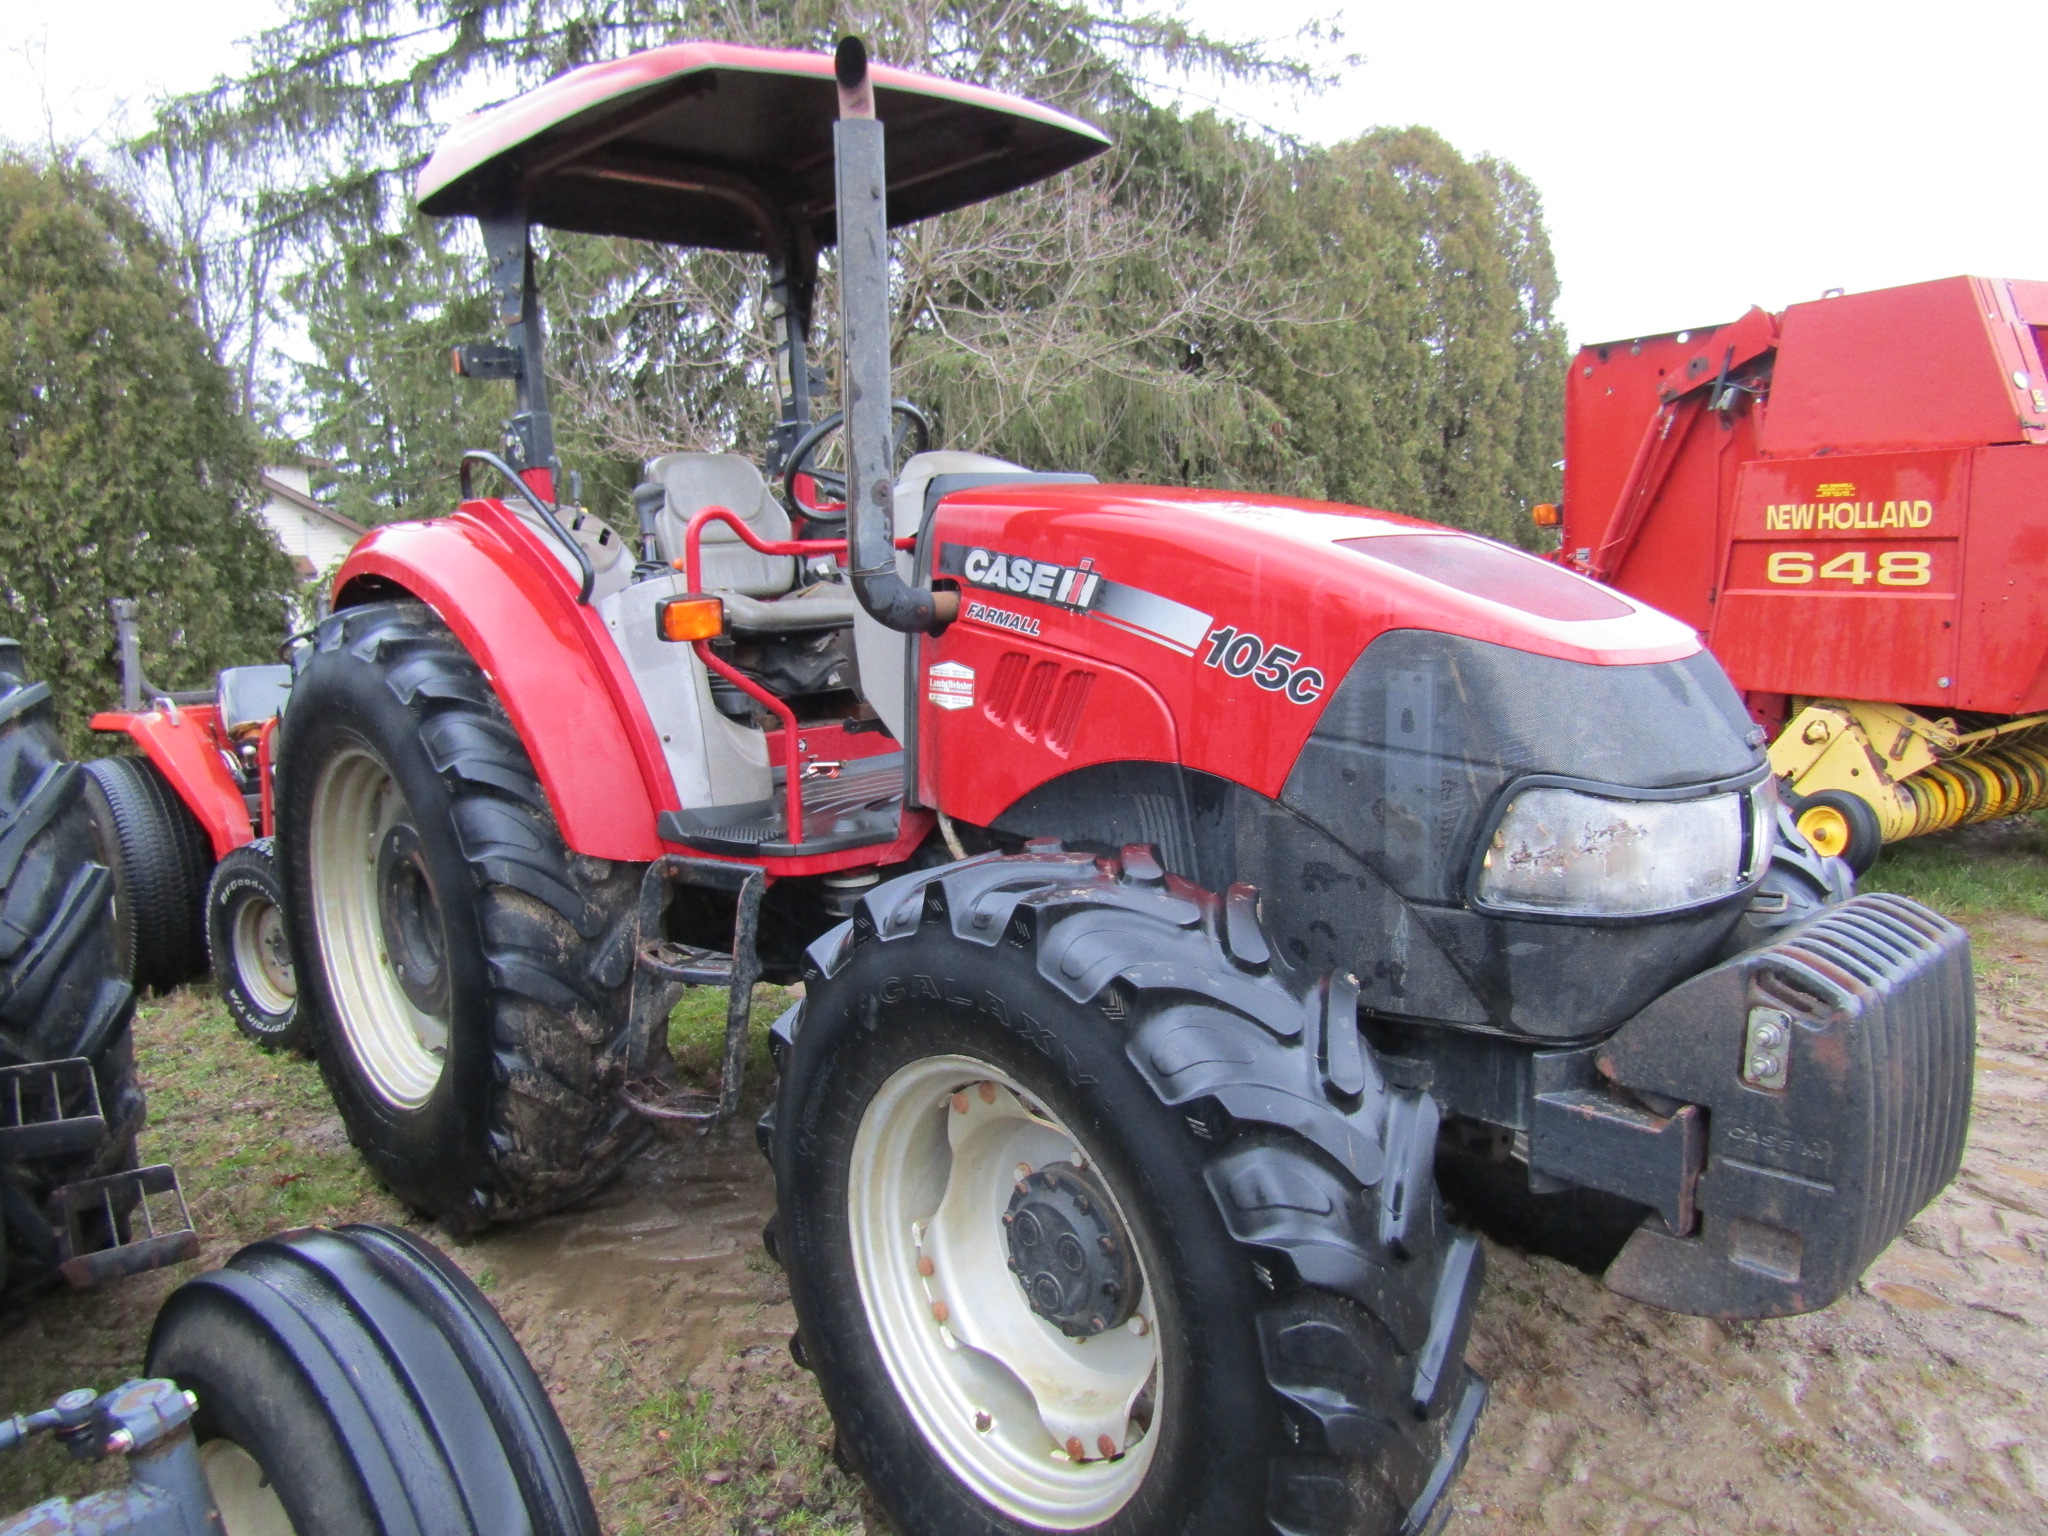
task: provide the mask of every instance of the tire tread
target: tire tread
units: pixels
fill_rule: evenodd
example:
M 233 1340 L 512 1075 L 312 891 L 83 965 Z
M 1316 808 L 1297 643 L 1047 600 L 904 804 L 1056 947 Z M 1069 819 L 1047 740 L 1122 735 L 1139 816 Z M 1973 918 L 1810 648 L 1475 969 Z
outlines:
M 937 922 L 965 944 L 1030 948 L 1041 978 L 1126 1032 L 1126 1055 L 1163 1104 L 1179 1108 L 1203 1152 L 1206 1180 L 1227 1229 L 1270 1296 L 1255 1323 L 1290 1445 L 1272 1460 L 1267 1518 L 1281 1536 L 1351 1536 L 1423 1529 L 1463 1454 L 1472 1416 L 1445 1412 L 1485 1389 L 1462 1359 L 1483 1268 L 1477 1240 L 1447 1222 L 1432 1177 L 1438 1111 L 1427 1094 L 1388 1086 L 1343 1006 L 1344 979 L 1251 974 L 1232 954 L 1251 945 L 1241 914 L 1232 936 L 1222 900 L 1172 875 L 1156 876 L 1157 856 L 1105 861 L 1042 841 L 1020 856 L 988 856 L 902 877 L 869 891 L 853 918 L 811 946 L 806 984 L 824 989 L 860 945 L 900 941 Z M 778 1051 L 792 1047 L 803 1025 L 800 1009 L 778 1021 Z M 1325 1043 L 1348 1027 L 1356 1061 Z

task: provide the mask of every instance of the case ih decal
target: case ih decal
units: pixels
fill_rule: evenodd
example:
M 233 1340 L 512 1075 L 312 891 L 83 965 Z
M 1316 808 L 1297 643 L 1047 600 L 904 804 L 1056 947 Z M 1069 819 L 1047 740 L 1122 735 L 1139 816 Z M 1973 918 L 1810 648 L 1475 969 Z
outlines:
M 1211 615 L 1145 589 L 1107 580 L 1094 568 L 1093 558 L 1084 558 L 1078 566 L 1068 567 L 976 547 L 945 543 L 940 552 L 937 574 L 956 577 L 968 585 L 1092 616 L 1192 657 L 1212 621 Z M 1017 629 L 1012 621 L 1023 617 L 979 604 L 969 604 L 967 617 L 1020 633 L 1037 634 L 1036 620 L 1030 630 Z
M 1079 567 L 1065 567 L 1024 557 L 948 544 L 941 551 L 940 573 L 957 576 L 967 584 L 1084 612 L 1096 601 L 1102 582 L 1091 560 L 1084 560 Z
M 1207 635 L 1208 648 L 1202 659 L 1204 665 L 1216 667 L 1234 677 L 1248 677 L 1263 689 L 1282 694 L 1294 704 L 1307 705 L 1320 697 L 1325 687 L 1325 678 L 1317 668 L 1298 665 L 1303 660 L 1299 651 L 1277 644 L 1268 645 L 1256 635 L 1226 625 Z

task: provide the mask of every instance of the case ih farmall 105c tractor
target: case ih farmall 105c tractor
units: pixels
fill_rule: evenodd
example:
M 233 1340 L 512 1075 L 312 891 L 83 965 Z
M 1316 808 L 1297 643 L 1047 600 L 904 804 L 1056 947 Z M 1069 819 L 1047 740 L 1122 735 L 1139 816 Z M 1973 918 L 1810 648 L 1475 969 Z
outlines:
M 1685 620 L 1702 635 L 1773 739 L 1768 753 L 1810 842 L 1863 871 L 1886 842 L 2048 807 L 2048 537 L 2040 508 L 2048 498 L 2048 283 L 1961 277 L 1747 313 L 1733 323 L 1581 349 L 1568 385 L 1562 559 Z
M 805 984 L 772 1033 L 780 1083 L 760 1131 L 779 1189 L 771 1240 L 843 1448 L 904 1531 L 1339 1532 L 1423 1530 L 1441 1513 L 1485 1394 L 1462 1358 L 1482 1272 L 1479 1240 L 1448 1218 L 1434 1176 L 1441 1141 L 1492 1157 L 1526 1191 L 1602 1194 L 1636 1221 L 1607 1282 L 1660 1307 L 1727 1317 L 1797 1313 L 1834 1300 L 1956 1170 L 1970 1101 L 1972 993 L 1965 935 L 1907 900 L 1861 895 L 1778 812 L 1760 732 L 1691 628 L 1537 557 L 1395 515 L 1260 496 L 1096 484 L 962 452 L 896 453 L 919 419 L 890 395 L 887 229 L 1040 181 L 1105 147 L 1089 126 L 1030 102 L 868 64 L 852 39 L 836 58 L 685 43 L 578 71 L 455 128 L 422 173 L 422 208 L 480 219 L 508 340 L 457 354 L 466 371 L 517 380 L 516 461 L 468 456 L 502 479 L 442 520 L 377 529 L 340 570 L 332 615 L 301 650 L 278 742 L 278 832 L 303 998 L 317 1011 L 318 1054 L 359 1148 L 397 1193 L 459 1227 L 558 1206 L 608 1179 L 655 1116 L 710 1122 L 735 1108 L 749 994 L 758 978 Z M 817 446 L 842 431 L 844 504 L 798 500 L 799 525 L 744 458 L 679 452 L 650 464 L 636 548 L 557 496 L 530 225 L 765 254 L 780 328 L 784 416 L 769 462 L 792 499 L 826 494 Z M 665 1021 L 685 985 L 730 988 L 725 1076 L 714 1095 L 672 1087 Z M 811 421 L 808 321 L 820 247 L 837 240 L 843 415 Z

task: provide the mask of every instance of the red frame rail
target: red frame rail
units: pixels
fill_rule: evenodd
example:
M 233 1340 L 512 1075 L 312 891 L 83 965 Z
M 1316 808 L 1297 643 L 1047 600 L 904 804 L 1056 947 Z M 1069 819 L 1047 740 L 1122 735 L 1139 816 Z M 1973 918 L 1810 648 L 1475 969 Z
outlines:
M 763 540 L 740 517 L 725 507 L 709 506 L 693 514 L 684 531 L 684 555 L 674 563 L 683 569 L 690 592 L 702 592 L 701 538 L 703 530 L 714 521 L 730 527 L 744 544 L 762 554 L 800 558 L 819 555 L 845 556 L 849 547 L 846 539 Z M 730 682 L 776 715 L 784 732 L 785 806 L 789 844 L 800 845 L 803 839 L 801 768 L 796 749 L 799 727 L 792 710 L 784 702 L 713 653 L 710 640 L 692 641 L 693 648 L 709 669 Z M 915 539 L 897 539 L 894 546 L 903 551 L 914 547 Z

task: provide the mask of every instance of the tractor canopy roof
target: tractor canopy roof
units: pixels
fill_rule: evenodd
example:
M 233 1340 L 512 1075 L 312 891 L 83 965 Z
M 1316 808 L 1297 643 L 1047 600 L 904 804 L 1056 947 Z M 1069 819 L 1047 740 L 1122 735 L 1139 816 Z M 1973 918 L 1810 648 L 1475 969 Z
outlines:
M 420 174 L 418 204 L 429 215 L 501 215 L 523 204 L 529 221 L 553 228 L 733 251 L 777 253 L 791 236 L 828 246 L 836 237 L 832 125 L 839 109 L 831 56 L 699 42 L 683 42 L 576 69 L 511 102 L 472 115 L 450 129 Z M 890 223 L 899 226 L 994 197 L 1058 173 L 1102 151 L 1110 142 L 1098 129 L 1044 105 L 972 85 L 877 65 L 872 71 L 877 114 L 887 127 Z

